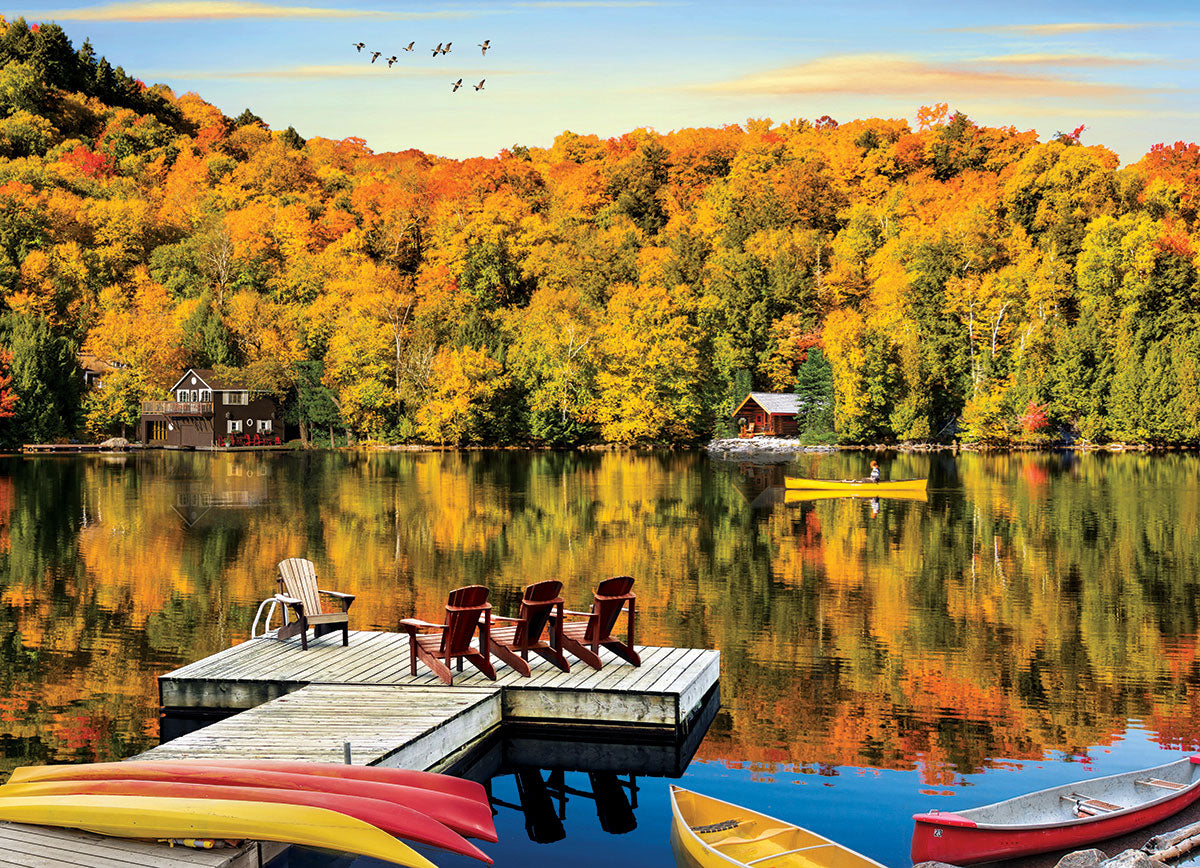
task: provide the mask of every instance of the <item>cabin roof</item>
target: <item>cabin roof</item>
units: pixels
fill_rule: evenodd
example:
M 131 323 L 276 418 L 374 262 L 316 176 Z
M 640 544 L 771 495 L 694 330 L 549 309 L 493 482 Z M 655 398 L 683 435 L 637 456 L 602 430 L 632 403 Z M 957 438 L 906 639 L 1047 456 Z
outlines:
M 799 411 L 799 404 L 798 397 L 791 393 L 769 393 L 751 392 L 734 412 L 734 416 L 743 408 L 748 401 L 752 400 L 766 412 L 770 415 L 796 415 Z
M 170 388 L 173 392 L 192 373 L 211 391 L 223 391 L 227 390 L 240 391 L 248 390 L 246 385 L 229 380 L 219 375 L 211 369 L 195 368 L 188 368 Z
M 79 353 L 77 357 L 81 369 L 88 372 L 96 374 L 103 374 L 119 370 L 121 366 L 110 362 L 90 354 Z

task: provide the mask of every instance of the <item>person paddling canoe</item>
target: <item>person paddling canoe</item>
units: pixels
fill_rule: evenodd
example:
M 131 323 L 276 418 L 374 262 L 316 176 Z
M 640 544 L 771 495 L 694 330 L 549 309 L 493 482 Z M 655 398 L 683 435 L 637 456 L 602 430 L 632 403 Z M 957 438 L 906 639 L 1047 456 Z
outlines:
M 881 480 L 881 473 L 878 461 L 872 460 L 870 466 L 870 481 L 874 483 L 879 483 Z

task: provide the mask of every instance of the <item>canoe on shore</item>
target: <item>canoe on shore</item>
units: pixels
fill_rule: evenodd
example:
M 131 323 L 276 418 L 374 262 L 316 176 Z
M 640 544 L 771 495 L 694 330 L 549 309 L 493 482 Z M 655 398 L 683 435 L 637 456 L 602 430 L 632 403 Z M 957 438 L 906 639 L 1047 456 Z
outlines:
M 672 842 L 680 868 L 724 868 L 754 864 L 776 868 L 884 868 L 881 864 L 813 832 L 733 804 L 709 797 L 672 785 L 670 795 L 673 816 Z
M 0 798 L 0 821 L 73 828 L 116 837 L 159 840 L 194 839 L 257 840 L 275 841 L 363 855 L 414 868 L 435 868 L 434 864 L 411 848 L 372 825 L 337 812 L 313 807 L 224 800 L 162 798 L 141 796 L 106 796 L 91 794 Z
M 811 490 L 851 492 L 864 496 L 872 496 L 872 492 L 924 492 L 927 487 L 928 479 L 913 479 L 873 482 L 868 479 L 850 479 L 844 480 L 816 479 L 796 477 L 785 477 L 785 488 L 789 490 Z
M 935 811 L 916 815 L 911 854 L 914 863 L 931 860 L 963 865 L 1029 856 L 1040 853 L 1086 847 L 1098 841 L 1133 832 L 1178 813 L 1200 798 L 1200 754 L 1156 767 L 1057 786 L 977 808 L 945 813 Z
M 468 856 L 489 863 L 494 861 L 464 838 L 419 810 L 368 797 L 300 790 L 185 783 L 165 781 L 104 779 L 100 780 L 59 780 L 37 781 L 0 786 L 0 811 L 3 811 L 4 799 L 67 795 L 83 795 L 136 796 L 178 799 L 201 799 L 272 803 L 284 805 L 302 805 L 336 811 L 370 824 L 393 836 Z

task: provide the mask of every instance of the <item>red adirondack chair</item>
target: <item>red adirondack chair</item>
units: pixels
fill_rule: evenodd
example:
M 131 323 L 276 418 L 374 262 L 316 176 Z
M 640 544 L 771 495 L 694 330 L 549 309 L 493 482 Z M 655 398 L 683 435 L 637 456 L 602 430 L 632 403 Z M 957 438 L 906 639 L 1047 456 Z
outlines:
M 527 661 L 531 650 L 565 672 L 570 672 L 570 665 L 562 652 L 563 610 L 564 601 L 560 595 L 562 583 L 556 579 L 529 584 L 525 589 L 518 617 L 492 616 L 495 620 L 511 622 L 513 626 L 493 629 L 489 635 L 490 648 L 493 653 L 527 678 L 532 673 Z M 549 642 L 542 638 L 549 626 Z
M 497 676 L 489 656 L 491 621 L 491 605 L 487 602 L 488 588 L 478 585 L 454 589 L 447 599 L 445 624 L 437 624 L 416 619 L 403 619 L 400 623 L 401 630 L 410 636 L 411 675 L 417 675 L 417 659 L 426 664 L 445 684 L 453 684 L 452 661 L 457 663 L 457 671 L 462 672 L 464 658 L 490 679 L 495 680 Z M 440 634 L 419 634 L 422 629 L 441 630 Z M 479 632 L 478 647 L 472 646 L 477 627 Z
M 564 615 L 587 617 L 586 621 L 567 622 L 562 625 L 562 647 L 593 668 L 600 669 L 602 665 L 598 652 L 602 646 L 635 666 L 640 666 L 641 660 L 634 648 L 635 614 L 636 595 L 632 592 L 634 578 L 627 576 L 618 576 L 601 581 L 595 593 L 591 612 L 564 610 Z M 621 613 L 627 614 L 627 639 L 623 642 L 611 634 Z

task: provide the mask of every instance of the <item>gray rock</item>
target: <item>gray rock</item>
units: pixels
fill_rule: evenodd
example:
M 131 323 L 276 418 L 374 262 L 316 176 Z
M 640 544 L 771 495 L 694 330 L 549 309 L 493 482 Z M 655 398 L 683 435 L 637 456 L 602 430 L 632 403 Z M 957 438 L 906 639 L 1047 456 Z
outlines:
M 1093 848 L 1070 853 L 1060 859 L 1054 868 L 1095 868 L 1107 858 L 1106 852 Z
M 1128 849 L 1105 861 L 1100 864 L 1101 868 L 1158 868 L 1159 863 L 1152 861 L 1142 850 Z
M 958 867 L 951 864 L 938 861 L 925 861 L 920 863 L 915 864 L 912 868 L 956 868 Z

